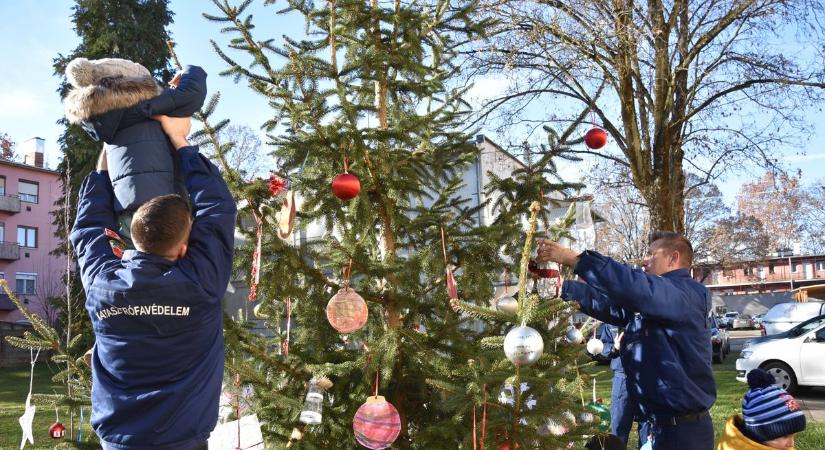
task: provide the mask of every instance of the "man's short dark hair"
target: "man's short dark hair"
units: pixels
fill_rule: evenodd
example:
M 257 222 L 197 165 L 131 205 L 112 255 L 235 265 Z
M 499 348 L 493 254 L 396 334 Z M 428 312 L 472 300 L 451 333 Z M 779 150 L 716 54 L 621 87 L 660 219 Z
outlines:
M 131 235 L 136 246 L 141 248 L 144 252 L 162 256 L 187 237 L 191 220 L 191 210 L 188 202 L 178 195 L 171 194 L 153 198 L 138 208 L 133 217 L 131 227 Z
M 693 260 L 693 249 L 691 243 L 682 235 L 674 232 L 666 231 L 653 231 L 650 236 L 650 246 L 655 242 L 659 242 L 662 247 L 670 251 L 677 251 L 686 268 L 692 266 Z

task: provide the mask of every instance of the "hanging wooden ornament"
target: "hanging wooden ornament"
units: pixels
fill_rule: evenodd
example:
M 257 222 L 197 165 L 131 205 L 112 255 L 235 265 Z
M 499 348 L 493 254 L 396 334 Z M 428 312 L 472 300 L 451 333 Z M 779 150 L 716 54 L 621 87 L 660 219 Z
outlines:
M 443 255 L 445 266 L 445 270 L 446 284 L 449 298 L 451 302 L 458 300 L 457 287 L 456 281 L 452 271 L 452 267 L 448 262 L 446 250 L 446 246 L 445 235 L 443 227 L 441 227 L 441 238 Z
M 344 158 L 344 173 L 335 176 L 331 185 L 333 193 L 336 197 L 342 200 L 349 200 L 355 197 L 359 194 L 361 188 L 359 179 L 348 172 L 348 158 Z
M 382 396 L 371 396 L 357 411 L 353 420 L 353 428 L 356 440 L 361 445 L 372 450 L 389 448 L 399 435 L 401 427 L 400 417 L 397 409 Z
M 286 240 L 291 236 L 294 225 L 296 210 L 294 199 L 294 192 L 291 189 L 284 194 L 280 211 L 276 215 L 278 226 L 278 235 L 281 239 Z
M 54 422 L 49 429 L 49 436 L 53 439 L 62 439 L 65 435 L 66 428 L 63 424 L 59 422 Z
M 366 303 L 362 297 L 354 290 L 349 287 L 349 280 L 351 269 L 352 261 L 350 258 L 349 269 L 344 268 L 344 287 L 337 292 L 330 300 L 327 305 L 326 312 L 327 318 L 329 322 L 335 329 L 341 333 L 351 333 L 360 329 L 366 324 L 368 317 L 368 308 Z
M 262 241 L 262 236 L 263 232 L 262 229 L 263 223 L 261 218 L 256 214 L 254 215 L 256 222 L 256 247 L 253 253 L 253 257 L 250 278 L 250 286 L 249 301 L 251 302 L 257 300 L 257 288 L 260 280 Z

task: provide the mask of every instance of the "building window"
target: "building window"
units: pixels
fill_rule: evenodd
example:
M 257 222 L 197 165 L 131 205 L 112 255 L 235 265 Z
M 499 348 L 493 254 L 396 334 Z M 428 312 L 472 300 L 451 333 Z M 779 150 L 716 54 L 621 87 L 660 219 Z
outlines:
M 16 294 L 35 294 L 35 284 L 37 273 L 16 273 Z
M 796 262 L 793 262 L 791 267 L 791 271 L 794 272 L 794 273 L 799 271 L 799 269 L 800 263 Z
M 20 180 L 18 187 L 18 196 L 21 201 L 25 202 L 34 203 L 38 203 L 39 196 L 38 195 L 39 186 L 37 183 L 28 181 Z
M 817 261 L 816 264 L 816 270 L 819 271 L 825 271 L 825 261 Z
M 0 176 L 0 196 L 4 196 L 6 191 L 5 186 L 5 182 L 6 180 L 4 176 Z
M 31 227 L 22 226 L 18 226 L 17 231 L 17 242 L 20 247 L 26 247 L 37 248 L 37 228 Z
M 5 224 L 1 222 L 0 223 L 0 242 L 4 242 L 5 240 Z
M 753 274 L 753 268 L 750 266 L 744 266 L 744 274 L 747 276 L 752 276 Z
M 770 263 L 768 267 L 768 273 L 770 274 L 774 274 L 775 272 L 775 267 L 773 263 Z

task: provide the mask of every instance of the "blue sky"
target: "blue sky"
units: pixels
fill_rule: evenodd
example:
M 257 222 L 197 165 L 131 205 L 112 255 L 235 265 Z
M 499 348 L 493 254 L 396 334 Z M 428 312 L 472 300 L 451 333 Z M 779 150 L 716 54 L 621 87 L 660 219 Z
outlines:
M 18 1 L 0 1 L 0 17 L 5 17 L 4 26 L 0 28 L 0 83 L 0 131 L 8 133 L 17 144 L 35 136 L 45 138 L 47 163 L 54 167 L 59 159 L 57 142 L 61 129 L 55 122 L 63 116 L 62 104 L 55 90 L 59 80 L 53 75 L 52 60 L 58 53 L 68 54 L 78 43 L 71 20 L 72 0 L 50 0 L 46 1 L 23 0 Z M 227 67 L 212 50 L 209 39 L 214 39 L 225 45 L 229 36 L 218 33 L 221 25 L 209 22 L 201 16 L 202 12 L 216 13 L 214 5 L 207 1 L 172 0 L 170 6 L 175 15 L 170 30 L 173 38 L 178 43 L 177 52 L 183 62 L 201 65 L 209 74 L 209 90 L 222 92 L 222 98 L 214 117 L 231 119 L 233 123 L 258 129 L 271 113 L 265 100 L 242 85 L 235 85 L 231 79 L 217 75 Z M 812 111 L 808 118 L 814 124 L 808 144 L 803 148 L 778 149 L 789 170 L 801 169 L 805 184 L 825 177 L 825 147 L 821 144 L 825 136 L 825 123 L 820 112 Z M 303 22 L 278 16 L 274 13 L 280 7 L 261 8 L 262 0 L 249 9 L 255 14 L 254 22 L 261 37 L 277 38 L 284 34 L 295 36 L 303 31 Z M 731 203 L 741 183 L 760 175 L 758 168 L 733 175 L 719 183 L 727 203 Z M 497 80 L 478 80 L 475 92 L 486 92 L 501 85 Z

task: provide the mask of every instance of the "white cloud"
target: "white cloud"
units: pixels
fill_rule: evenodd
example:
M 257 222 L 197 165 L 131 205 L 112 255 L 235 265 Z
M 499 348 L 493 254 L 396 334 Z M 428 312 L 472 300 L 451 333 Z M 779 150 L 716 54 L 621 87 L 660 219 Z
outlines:
M 791 162 L 813 161 L 818 160 L 825 160 L 825 153 L 815 153 L 811 154 L 806 154 L 789 156 L 783 159 L 786 161 Z
M 474 80 L 474 84 L 464 96 L 471 104 L 477 105 L 484 101 L 497 97 L 506 92 L 512 81 L 502 76 L 489 76 L 487 77 L 480 77 Z

